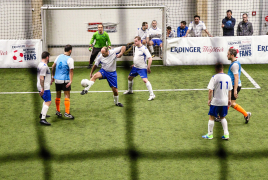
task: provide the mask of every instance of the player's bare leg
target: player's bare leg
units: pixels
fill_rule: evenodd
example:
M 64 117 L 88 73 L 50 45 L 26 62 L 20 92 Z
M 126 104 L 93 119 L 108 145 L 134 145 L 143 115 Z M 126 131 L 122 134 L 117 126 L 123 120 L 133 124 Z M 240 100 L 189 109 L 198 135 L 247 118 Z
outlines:
M 149 41 L 149 49 L 151 53 L 153 59 L 153 57 L 155 57 L 154 53 L 154 49 L 153 46 L 154 42 L 153 41 Z
M 113 92 L 114 102 L 116 106 L 123 107 L 123 103 L 122 105 L 119 101 L 118 89 L 115 87 L 111 87 Z
M 80 94 L 83 95 L 88 93 L 88 91 L 93 84 L 94 84 L 96 80 L 102 78 L 102 74 L 99 72 L 97 72 L 97 74 L 96 72 L 90 80 L 87 87 L 83 90 L 82 91 Z
M 132 85 L 133 87 L 133 81 L 134 77 L 132 76 L 128 76 L 128 90 L 122 94 L 133 94 Z

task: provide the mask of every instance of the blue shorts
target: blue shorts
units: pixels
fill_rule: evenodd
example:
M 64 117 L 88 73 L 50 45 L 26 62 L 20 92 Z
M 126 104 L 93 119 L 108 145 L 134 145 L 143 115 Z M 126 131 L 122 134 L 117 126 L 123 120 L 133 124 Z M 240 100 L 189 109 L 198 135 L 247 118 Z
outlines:
M 161 43 L 162 45 L 162 40 L 158 39 L 152 39 L 153 43 L 154 43 L 153 46 L 158 45 L 159 47 Z
M 228 113 L 228 106 L 216 106 L 210 105 L 210 109 L 208 115 L 215 116 L 213 117 L 218 117 L 218 115 L 221 117 L 225 117 Z
M 43 96 L 41 96 L 44 101 L 47 102 L 51 101 L 51 94 L 50 90 L 45 90 Z M 39 92 L 40 92 L 40 91 L 39 90 Z
M 147 69 L 140 69 L 133 66 L 133 69 L 132 67 L 130 74 L 129 72 L 129 76 L 137 77 L 135 76 L 140 75 L 141 78 L 147 78 Z
M 117 75 L 116 71 L 112 72 L 108 72 L 103 69 L 99 69 L 101 70 L 99 71 L 102 75 L 102 79 L 101 77 L 100 80 L 103 79 L 107 79 L 108 82 L 110 87 L 114 87 L 117 88 Z

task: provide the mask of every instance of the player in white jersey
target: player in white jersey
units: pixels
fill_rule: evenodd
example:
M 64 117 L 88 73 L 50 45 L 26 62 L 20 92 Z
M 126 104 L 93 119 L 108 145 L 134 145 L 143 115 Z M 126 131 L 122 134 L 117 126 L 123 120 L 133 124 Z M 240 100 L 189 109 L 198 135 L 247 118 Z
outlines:
M 143 45 L 147 45 L 145 44 L 149 43 L 149 35 L 148 28 L 148 24 L 147 22 L 143 22 L 142 25 L 142 27 L 140 28 L 138 28 L 138 30 L 136 34 L 136 36 L 137 36 L 141 37 L 141 41 Z
M 175 38 L 175 31 L 172 31 L 170 25 L 169 27 L 168 25 L 166 34 L 167 38 Z
M 151 84 L 148 80 L 147 76 L 147 72 L 150 73 L 151 73 L 150 67 L 151 67 L 152 62 L 152 58 L 150 53 L 146 47 L 141 43 L 141 38 L 138 36 L 136 36 L 134 40 L 135 46 L 136 46 L 135 49 L 134 55 L 132 68 L 130 73 L 128 77 L 128 90 L 123 94 L 133 94 L 132 85 L 133 87 L 133 79 L 139 74 L 146 86 L 149 91 L 150 95 L 148 100 L 150 101 L 154 99 L 155 97 L 154 93 L 153 92 Z M 147 64 L 147 58 L 148 60 L 148 67 Z
M 191 31 L 192 31 L 191 36 L 196 37 L 202 37 L 202 30 L 204 30 L 207 34 L 209 37 L 213 37 L 212 36 L 208 31 L 206 28 L 205 23 L 202 21 L 200 21 L 200 16 L 196 15 L 194 17 L 194 21 L 192 21 L 189 25 L 188 29 L 185 36 L 183 37 L 187 37 L 190 32 Z
M 114 96 L 114 102 L 116 106 L 123 107 L 123 104 L 119 102 L 119 98 L 118 91 L 117 82 L 116 63 L 116 59 L 121 57 L 127 48 L 125 46 L 121 46 L 114 49 L 110 50 L 106 47 L 101 48 L 101 53 L 96 60 L 90 74 L 91 79 L 88 83 L 88 86 L 79 94 L 83 95 L 88 93 L 88 91 L 97 79 L 107 79 L 109 85 L 112 89 Z M 100 71 L 92 75 L 95 70 L 98 66 L 101 63 L 101 67 Z
M 49 58 L 50 54 L 48 52 L 44 51 L 42 54 L 42 59 L 37 68 L 37 88 L 39 92 L 39 94 L 44 101 L 43 103 L 42 110 L 40 116 L 40 123 L 43 125 L 52 125 L 46 121 L 46 117 L 50 117 L 47 113 L 48 110 L 50 105 L 51 105 L 51 97 L 50 86 L 52 83 L 51 78 L 51 74 L 50 70 L 48 66 Z
M 154 20 L 152 22 L 152 28 L 149 29 L 149 37 L 151 40 L 149 42 L 149 48 L 151 52 L 153 58 L 155 56 L 154 53 L 154 51 L 153 46 L 157 45 L 161 47 L 161 51 L 162 49 L 162 31 L 161 29 L 157 27 L 157 22 L 158 21 Z
M 209 83 L 207 88 L 209 89 L 208 98 L 208 104 L 210 107 L 209 114 L 208 112 L 209 117 L 208 128 L 208 134 L 207 134 L 201 137 L 207 139 L 213 139 L 214 118 L 220 116 L 221 121 L 224 132 L 224 134 L 221 138 L 226 140 L 229 139 L 229 134 L 228 130 L 227 121 L 225 118 L 228 112 L 228 108 L 231 104 L 231 92 L 233 88 L 231 79 L 228 75 L 223 73 L 223 64 L 219 63 L 217 63 L 215 67 L 217 74 L 212 77 Z

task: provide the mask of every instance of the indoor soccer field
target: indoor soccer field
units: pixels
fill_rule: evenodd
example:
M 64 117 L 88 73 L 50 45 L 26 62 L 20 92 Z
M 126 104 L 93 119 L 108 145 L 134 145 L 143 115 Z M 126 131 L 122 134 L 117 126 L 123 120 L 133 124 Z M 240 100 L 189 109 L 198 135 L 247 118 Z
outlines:
M 161 62 L 153 61 L 152 73 L 148 77 L 152 85 L 156 98 L 152 101 L 148 101 L 149 94 L 145 85 L 139 76 L 134 79 L 134 95 L 122 95 L 127 88 L 127 77 L 130 70 L 123 62 L 119 62 L 117 67 L 118 79 L 119 100 L 124 106 L 123 108 L 114 106 L 112 92 L 106 80 L 97 80 L 87 95 L 81 96 L 79 92 L 83 89 L 80 84 L 81 79 L 89 78 L 90 71 L 86 68 L 86 63 L 75 63 L 74 76 L 71 94 L 71 112 L 75 119 L 58 118 L 55 114 L 56 109 L 54 101 L 55 97 L 55 85 L 51 85 L 52 95 L 52 103 L 47 114 L 52 116 L 46 120 L 53 125 L 49 127 L 39 125 L 39 116 L 42 105 L 42 100 L 37 92 L 36 85 L 36 74 L 30 69 L 0 69 L 0 100 L 1 104 L 0 109 L 1 118 L 0 131 L 0 179 L 94 179 L 124 180 L 129 179 L 157 180 L 178 179 L 267 179 L 268 154 L 267 97 L 268 84 L 267 86 L 268 65 L 241 65 L 247 75 L 241 74 L 242 87 L 237 103 L 252 114 L 250 122 L 246 125 L 242 114 L 230 108 L 227 116 L 230 138 L 227 142 L 221 139 L 223 132 L 221 123 L 215 123 L 213 140 L 208 140 L 200 137 L 207 133 L 208 115 L 209 108 L 207 104 L 208 96 L 207 86 L 211 77 L 215 71 L 213 66 L 161 66 Z M 64 112 L 64 103 L 62 95 L 61 112 Z M 227 64 L 224 69 L 225 74 L 228 70 Z

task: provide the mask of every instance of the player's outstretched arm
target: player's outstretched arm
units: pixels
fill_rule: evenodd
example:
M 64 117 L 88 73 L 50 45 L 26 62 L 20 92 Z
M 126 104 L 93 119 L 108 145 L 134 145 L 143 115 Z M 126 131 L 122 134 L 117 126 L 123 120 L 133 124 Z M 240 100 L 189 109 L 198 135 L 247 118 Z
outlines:
M 122 56 L 126 49 L 126 46 L 122 46 L 121 49 L 121 50 L 119 54 L 117 54 L 117 58 L 120 58 Z
M 208 29 L 204 30 L 207 34 L 209 37 L 214 37 L 206 30 Z
M 185 36 L 182 37 L 187 37 L 190 31 L 189 29 L 188 29 L 185 35 Z

